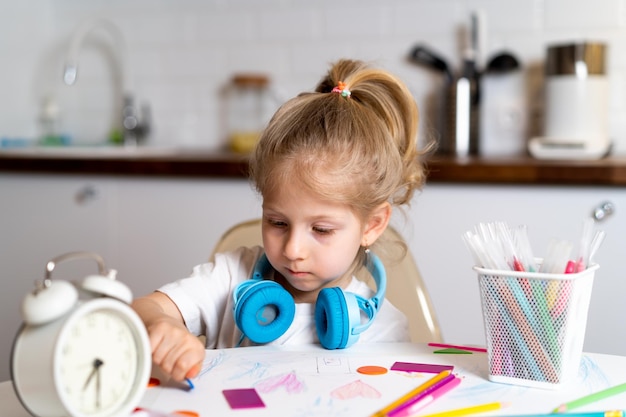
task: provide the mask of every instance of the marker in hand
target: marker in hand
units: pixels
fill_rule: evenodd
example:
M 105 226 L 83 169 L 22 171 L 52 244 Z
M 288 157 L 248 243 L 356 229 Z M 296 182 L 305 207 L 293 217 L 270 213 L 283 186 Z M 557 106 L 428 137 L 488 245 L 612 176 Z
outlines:
M 192 390 L 196 387 L 194 385 L 190 378 L 185 378 L 186 383 L 189 385 L 189 389 Z
M 191 368 L 186 375 L 185 380 L 185 382 L 189 385 L 189 389 L 192 390 L 196 387 L 190 379 L 198 375 L 201 369 L 201 363 L 198 364 L 194 365 L 195 366 Z

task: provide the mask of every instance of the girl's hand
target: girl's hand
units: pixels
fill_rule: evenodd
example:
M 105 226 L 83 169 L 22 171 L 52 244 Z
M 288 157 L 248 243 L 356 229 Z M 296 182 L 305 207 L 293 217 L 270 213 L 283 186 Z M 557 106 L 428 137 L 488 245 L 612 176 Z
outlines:
M 203 360 L 205 355 L 205 347 L 197 337 L 188 332 L 185 326 L 176 320 L 170 317 L 165 316 L 147 326 L 152 352 L 152 358 L 154 363 L 175 380 L 180 382 L 187 378 L 192 378 L 196 376 L 201 369 Z
M 181 382 L 186 378 L 193 378 L 200 372 L 205 354 L 205 348 L 198 338 L 190 333 L 185 326 L 183 318 L 175 303 L 163 293 L 155 292 L 149 295 L 134 300 L 132 306 L 141 318 L 147 329 L 151 346 L 153 362 L 175 380 Z

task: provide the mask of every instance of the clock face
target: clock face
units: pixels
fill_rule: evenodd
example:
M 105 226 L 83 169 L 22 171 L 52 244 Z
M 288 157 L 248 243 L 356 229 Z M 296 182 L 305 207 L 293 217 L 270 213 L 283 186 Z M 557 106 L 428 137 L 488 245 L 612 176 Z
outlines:
M 140 347 L 141 339 L 131 322 L 124 313 L 113 308 L 99 308 L 76 315 L 65 327 L 60 336 L 56 354 L 55 369 L 57 389 L 62 400 L 67 408 L 77 415 L 93 416 L 101 416 L 115 415 L 117 410 L 127 405 L 131 395 L 136 391 L 138 370 L 142 365 L 142 351 Z

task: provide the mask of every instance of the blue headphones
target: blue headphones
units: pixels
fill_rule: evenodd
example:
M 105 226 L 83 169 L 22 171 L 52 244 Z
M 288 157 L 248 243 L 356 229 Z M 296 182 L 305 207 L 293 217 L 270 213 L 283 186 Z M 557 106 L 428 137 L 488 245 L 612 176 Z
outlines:
M 340 349 L 348 347 L 355 343 L 362 332 L 369 328 L 376 316 L 383 302 L 386 289 L 386 273 L 383 264 L 376 255 L 369 252 L 366 265 L 376 284 L 378 290 L 370 300 L 353 293 L 345 292 L 339 287 L 325 288 L 320 291 L 315 306 L 315 320 L 318 337 L 322 346 L 327 349 Z M 255 264 L 251 279 L 238 285 L 233 292 L 235 323 L 245 336 L 255 343 L 262 344 L 268 343 L 280 337 L 290 327 L 295 315 L 295 305 L 292 295 L 279 284 L 262 278 L 272 271 L 272 267 L 264 253 Z M 367 322 L 361 324 L 361 311 L 365 312 L 368 318 Z

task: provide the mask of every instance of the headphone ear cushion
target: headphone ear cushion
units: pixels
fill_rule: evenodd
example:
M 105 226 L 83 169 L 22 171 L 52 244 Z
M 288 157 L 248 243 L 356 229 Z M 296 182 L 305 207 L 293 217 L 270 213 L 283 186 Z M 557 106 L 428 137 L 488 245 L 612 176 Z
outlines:
M 349 321 L 348 306 L 342 289 L 338 287 L 321 289 L 318 296 L 315 308 L 315 319 L 318 337 L 322 346 L 328 349 L 340 349 L 347 346 L 350 331 L 351 327 Z
M 278 283 L 264 280 L 249 285 L 238 297 L 235 306 L 234 316 L 236 324 L 245 336 L 255 343 L 263 344 L 271 342 L 285 333 L 293 321 L 295 314 L 295 304 L 292 296 Z

